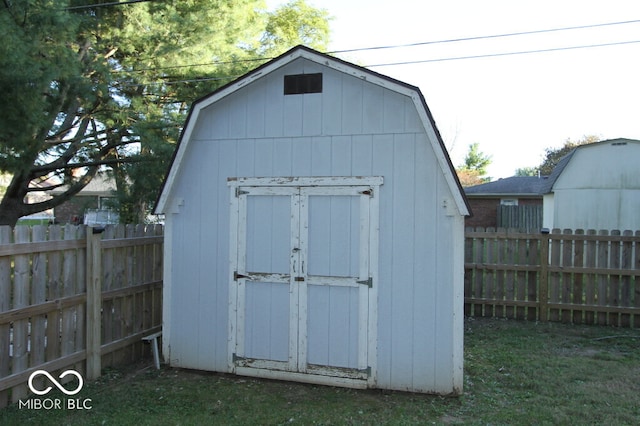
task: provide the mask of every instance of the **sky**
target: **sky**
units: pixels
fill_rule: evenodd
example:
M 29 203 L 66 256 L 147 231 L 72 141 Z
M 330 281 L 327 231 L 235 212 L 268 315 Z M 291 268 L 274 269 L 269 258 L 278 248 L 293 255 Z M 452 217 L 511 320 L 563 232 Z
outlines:
M 430 43 L 417 46 L 367 50 L 335 54 L 340 58 L 419 87 L 425 98 L 455 166 L 461 165 L 471 143 L 478 143 L 481 152 L 492 157 L 487 173 L 493 180 L 514 175 L 516 168 L 533 167 L 541 163 L 546 148 L 559 148 L 569 139 L 578 140 L 587 135 L 595 135 L 603 140 L 622 137 L 640 140 L 640 0 L 519 0 L 306 0 L 309 5 L 327 10 L 332 17 L 330 51 L 402 45 L 575 27 L 594 26 L 585 28 L 451 42 Z M 545 50 L 609 44 L 604 46 L 510 55 L 504 53 Z M 285 1 L 266 0 L 270 10 Z M 486 56 L 472 59 L 443 60 L 470 56 Z M 415 62 L 410 64 L 372 66 L 399 62 Z

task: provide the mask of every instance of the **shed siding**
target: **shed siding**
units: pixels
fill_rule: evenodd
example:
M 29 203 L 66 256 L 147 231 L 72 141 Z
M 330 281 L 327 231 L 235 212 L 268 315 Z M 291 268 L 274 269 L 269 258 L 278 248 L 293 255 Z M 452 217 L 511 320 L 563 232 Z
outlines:
M 299 59 L 260 79 L 253 82 L 206 108 L 207 119 L 201 115 L 193 135 L 195 140 L 208 140 L 274 137 L 352 135 L 362 134 L 420 132 L 424 131 L 412 99 L 346 74 L 328 68 L 304 59 Z M 323 92 L 318 94 L 295 95 L 283 96 L 283 81 L 285 75 L 317 72 L 323 73 Z M 217 111 L 210 115 L 210 110 Z
M 174 366 L 221 371 L 227 371 L 229 248 L 229 200 L 228 177 L 309 176 L 385 176 L 379 193 L 380 217 L 378 281 L 378 325 L 377 376 L 379 387 L 404 390 L 451 392 L 453 361 L 452 348 L 463 343 L 454 341 L 454 319 L 451 312 L 455 296 L 453 289 L 455 248 L 451 236 L 463 228 L 462 217 L 449 217 L 442 203 L 453 198 L 411 98 L 303 59 L 299 59 L 252 83 L 201 111 L 180 174 L 175 178 L 167 204 L 174 213 L 167 215 L 167 232 L 171 232 L 174 267 L 170 270 L 172 323 L 165 350 Z M 284 74 L 323 72 L 323 94 L 283 96 L 282 85 Z
M 640 173 L 638 173 L 638 163 L 640 159 L 640 143 L 630 141 L 625 144 L 617 145 L 602 143 L 579 148 L 553 186 L 553 227 L 577 229 L 605 229 L 640 230 Z

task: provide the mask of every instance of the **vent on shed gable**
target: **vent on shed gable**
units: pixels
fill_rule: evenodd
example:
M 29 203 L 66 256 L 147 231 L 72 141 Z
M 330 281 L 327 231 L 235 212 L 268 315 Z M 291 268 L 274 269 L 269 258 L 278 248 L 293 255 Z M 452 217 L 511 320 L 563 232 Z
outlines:
M 286 75 L 284 77 L 284 94 L 289 95 L 315 93 L 322 93 L 322 73 L 316 73 L 314 74 L 308 74 Z

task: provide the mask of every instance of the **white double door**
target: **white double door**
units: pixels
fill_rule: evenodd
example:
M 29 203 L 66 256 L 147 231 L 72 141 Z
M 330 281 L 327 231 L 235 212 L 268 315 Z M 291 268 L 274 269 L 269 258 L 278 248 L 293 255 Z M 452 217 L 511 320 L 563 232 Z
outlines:
M 375 187 L 369 186 L 249 186 L 236 185 L 233 212 L 236 216 L 237 233 L 232 231 L 232 243 L 235 247 L 231 262 L 233 275 L 230 286 L 231 295 L 230 332 L 230 362 L 233 370 L 241 374 L 255 374 L 255 370 L 336 377 L 367 381 L 371 374 L 370 349 L 374 332 L 371 307 L 375 303 L 371 263 L 377 216 L 371 214 Z

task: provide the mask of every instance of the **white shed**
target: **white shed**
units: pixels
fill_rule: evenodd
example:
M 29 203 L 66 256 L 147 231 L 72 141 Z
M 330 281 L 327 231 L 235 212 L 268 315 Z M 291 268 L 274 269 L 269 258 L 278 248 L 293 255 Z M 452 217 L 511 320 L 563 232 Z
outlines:
M 571 229 L 620 230 L 640 230 L 640 141 L 620 138 L 579 146 L 563 158 L 554 169 L 544 188 L 543 226 L 547 228 Z
M 163 340 L 164 359 L 170 366 L 323 384 L 449 394 L 461 394 L 463 382 L 463 327 L 464 217 L 470 211 L 435 123 L 418 88 L 324 54 L 299 46 L 194 103 L 155 209 L 166 214 Z

